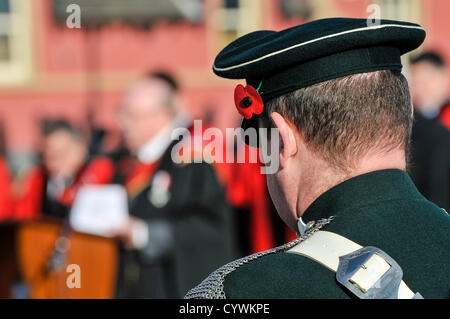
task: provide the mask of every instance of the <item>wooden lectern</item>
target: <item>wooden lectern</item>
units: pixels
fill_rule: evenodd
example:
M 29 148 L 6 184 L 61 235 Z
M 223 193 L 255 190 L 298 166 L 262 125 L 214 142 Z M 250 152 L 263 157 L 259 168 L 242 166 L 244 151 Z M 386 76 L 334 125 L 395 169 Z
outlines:
M 15 232 L 14 238 L 10 238 L 14 243 L 16 256 L 5 259 L 10 261 L 6 263 L 10 270 L 16 263 L 22 280 L 28 287 L 30 298 L 50 299 L 97 298 L 114 298 L 117 267 L 118 248 L 115 240 L 102 237 L 79 233 L 72 231 L 64 232 L 61 222 L 46 220 L 40 221 L 32 221 L 16 224 L 14 228 Z M 65 246 L 67 252 L 55 254 L 55 246 L 58 240 L 60 247 L 62 241 Z M 55 260 L 51 257 L 58 257 L 59 267 L 49 267 L 50 260 Z M 79 288 L 73 286 L 73 277 L 79 274 Z

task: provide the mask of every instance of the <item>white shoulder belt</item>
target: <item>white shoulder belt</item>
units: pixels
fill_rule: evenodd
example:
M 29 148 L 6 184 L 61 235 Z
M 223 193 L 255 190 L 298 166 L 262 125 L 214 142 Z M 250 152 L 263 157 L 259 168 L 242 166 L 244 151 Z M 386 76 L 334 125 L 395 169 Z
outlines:
M 286 252 L 302 255 L 316 261 L 334 272 L 337 272 L 341 256 L 347 255 L 364 247 L 338 234 L 326 231 L 318 231 Z M 357 287 L 364 293 L 374 286 L 381 276 L 387 272 L 391 267 L 384 259 L 376 254 L 374 254 L 350 277 L 350 282 Z M 412 299 L 415 295 L 402 280 L 398 292 L 398 299 Z

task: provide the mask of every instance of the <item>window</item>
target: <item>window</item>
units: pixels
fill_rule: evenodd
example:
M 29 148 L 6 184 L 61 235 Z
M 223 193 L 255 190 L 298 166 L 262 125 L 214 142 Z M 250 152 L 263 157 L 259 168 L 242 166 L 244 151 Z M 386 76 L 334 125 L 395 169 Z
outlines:
M 263 2 L 259 0 L 222 0 L 221 8 L 218 11 L 218 28 L 221 33 L 220 40 L 220 46 L 223 47 L 241 35 L 254 31 L 260 28 L 260 14 L 261 6 Z
M 9 0 L 0 0 L 0 61 L 8 61 L 10 58 L 9 38 L 10 20 L 9 22 L 10 13 Z
M 0 0 L 0 86 L 12 86 L 22 84 L 28 80 L 31 72 L 31 2 L 27 0 Z
M 280 0 L 280 9 L 283 15 L 287 19 L 296 18 L 300 18 L 305 20 L 311 18 L 312 14 L 312 6 L 310 0 Z
M 69 5 L 76 4 L 81 8 L 82 22 L 82 27 L 95 27 L 102 26 L 114 21 L 120 21 L 131 24 L 144 25 L 150 26 L 154 22 L 161 20 L 177 21 L 182 20 L 187 20 L 193 23 L 201 23 L 203 20 L 203 10 L 204 4 L 199 0 L 53 0 L 52 3 L 54 17 L 57 21 L 65 23 L 68 15 L 66 10 Z
M 420 0 L 380 0 L 381 10 L 381 14 L 383 19 L 392 19 L 401 20 L 419 23 L 420 21 Z

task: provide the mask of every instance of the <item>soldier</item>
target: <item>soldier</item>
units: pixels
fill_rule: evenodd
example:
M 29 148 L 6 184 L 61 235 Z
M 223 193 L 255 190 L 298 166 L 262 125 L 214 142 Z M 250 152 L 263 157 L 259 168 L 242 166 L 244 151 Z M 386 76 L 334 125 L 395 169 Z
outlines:
M 411 100 L 407 81 L 401 73 L 401 55 L 419 47 L 425 38 L 425 30 L 417 24 L 382 19 L 379 25 L 369 26 L 361 19 L 336 18 L 315 21 L 281 31 L 257 31 L 239 38 L 220 52 L 214 63 L 214 72 L 221 77 L 246 80 L 247 87 L 237 86 L 234 99 L 238 110 L 245 117 L 243 128 L 275 126 L 279 132 L 279 170 L 267 177 L 270 195 L 282 220 L 298 233 L 298 238 L 285 245 L 235 261 L 217 270 L 187 294 L 186 298 L 445 298 L 450 297 L 450 245 L 448 241 L 450 218 L 444 211 L 427 200 L 418 192 L 406 171 L 406 162 L 413 119 Z M 260 133 L 259 146 L 266 147 Z

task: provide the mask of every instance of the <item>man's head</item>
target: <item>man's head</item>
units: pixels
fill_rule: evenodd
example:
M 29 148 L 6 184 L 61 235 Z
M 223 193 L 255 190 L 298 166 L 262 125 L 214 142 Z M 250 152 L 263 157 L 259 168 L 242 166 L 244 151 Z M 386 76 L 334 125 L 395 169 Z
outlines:
M 408 149 L 413 119 L 411 101 L 407 81 L 399 71 L 376 71 L 368 73 L 357 74 L 331 80 L 300 89 L 273 99 L 266 104 L 267 110 L 280 133 L 280 170 L 275 174 L 267 175 L 269 190 L 279 212 L 285 212 L 286 216 L 281 216 L 289 226 L 295 224 L 295 217 L 292 213 L 297 211 L 298 207 L 282 207 L 288 203 L 295 203 L 294 197 L 298 195 L 297 182 L 318 175 L 310 170 L 321 169 L 344 179 L 365 165 L 377 166 L 376 160 L 395 150 L 403 155 L 403 169 L 406 165 L 405 155 Z M 375 163 L 365 163 L 369 159 Z
M 150 74 L 136 83 L 126 92 L 121 105 L 119 116 L 119 123 L 124 135 L 127 146 L 132 152 L 136 151 L 155 136 L 166 126 L 172 121 L 177 111 L 177 93 L 178 87 L 174 79 L 168 74 L 160 72 Z
M 281 31 L 256 31 L 240 37 L 221 51 L 216 58 L 213 69 L 218 76 L 235 79 L 245 78 L 251 93 L 255 88 L 264 103 L 264 111 L 256 113 L 249 100 L 239 99 L 239 94 L 235 95 L 235 101 L 238 112 L 250 108 L 253 114 L 247 114 L 242 126 L 248 128 L 260 125 L 275 125 L 279 132 L 279 171 L 267 176 L 270 194 L 281 217 L 291 228 L 296 229 L 296 221 L 319 196 L 335 185 L 354 176 L 382 169 L 406 169 L 406 156 L 412 124 L 412 108 L 407 81 L 401 74 L 402 67 L 401 56 L 419 47 L 425 39 L 425 30 L 417 24 L 402 21 L 382 20 L 376 25 L 368 24 L 366 19 L 332 18 L 313 21 Z M 266 155 L 263 137 L 259 141 Z
M 74 176 L 84 163 L 87 156 L 87 143 L 81 131 L 63 120 L 53 120 L 44 122 L 42 148 L 43 164 L 51 177 L 61 176 L 69 178 Z
M 450 86 L 449 75 L 444 60 L 439 54 L 432 52 L 425 52 L 412 58 L 411 61 L 410 75 L 411 79 L 411 89 L 414 106 L 420 111 L 426 115 L 428 114 L 432 115 L 437 113 L 442 105 L 450 96 Z

